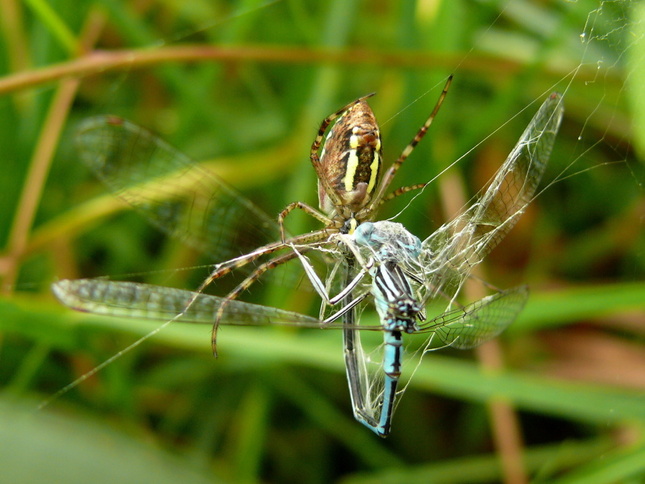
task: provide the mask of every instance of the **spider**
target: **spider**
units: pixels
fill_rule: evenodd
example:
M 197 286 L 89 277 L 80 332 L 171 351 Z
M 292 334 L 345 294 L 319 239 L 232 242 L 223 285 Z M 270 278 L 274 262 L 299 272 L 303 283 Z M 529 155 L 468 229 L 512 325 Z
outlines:
M 157 226 L 206 253 L 221 255 L 215 247 L 237 230 L 252 235 L 255 241 L 268 229 L 275 228 L 275 223 L 246 199 L 218 179 L 205 173 L 178 151 L 147 131 L 118 117 L 104 116 L 87 120 L 79 131 L 78 143 L 83 160 L 113 192 L 140 211 Z M 291 203 L 279 214 L 277 231 L 280 239 L 215 265 L 209 275 L 186 302 L 185 311 L 207 287 L 216 280 L 265 256 L 297 246 L 302 253 L 334 243 L 334 234 L 351 234 L 361 223 L 373 220 L 381 204 L 406 192 L 424 187 L 427 183 L 403 187 L 386 194 L 396 173 L 426 133 L 442 104 L 452 81 L 451 75 L 447 80 L 431 114 L 381 179 L 382 155 L 379 126 L 367 101 L 373 94 L 366 95 L 346 105 L 323 120 L 310 149 L 310 160 L 317 174 L 320 211 L 302 202 Z M 228 303 L 236 299 L 266 272 L 297 257 L 296 251 L 290 250 L 260 264 L 228 294 L 214 317 L 212 344 L 215 355 L 218 324 Z M 295 209 L 303 210 L 321 222 L 323 227 L 310 233 L 286 238 L 283 220 Z M 236 239 L 230 244 L 229 251 L 246 251 Z M 168 175 L 168 182 L 157 179 L 164 175 Z M 158 178 L 149 186 L 151 175 Z M 348 254 L 348 266 L 353 262 Z
M 382 150 L 379 126 L 373 113 L 366 100 L 374 94 L 364 96 L 346 105 L 323 120 L 310 149 L 310 161 L 317 174 L 320 211 L 303 202 L 292 202 L 277 216 L 282 240 L 259 248 L 247 254 L 216 265 L 213 271 L 196 292 L 201 291 L 217 279 L 263 256 L 279 250 L 295 246 L 301 247 L 301 253 L 329 242 L 331 235 L 352 233 L 361 223 L 373 220 L 381 204 L 405 193 L 425 187 L 427 183 L 401 187 L 386 195 L 386 193 L 398 170 L 427 132 L 445 99 L 453 79 L 450 74 L 430 115 L 379 182 L 382 166 Z M 323 228 L 304 235 L 287 238 L 284 229 L 284 221 L 287 215 L 295 209 L 302 210 L 324 224 Z M 266 272 L 298 256 L 294 250 L 261 264 L 243 281 L 227 295 L 226 300 L 234 300 Z M 225 307 L 225 302 L 220 308 L 214 322 L 212 342 L 215 352 L 217 326 Z M 337 121 L 329 131 L 320 155 L 318 154 L 326 131 L 333 121 Z

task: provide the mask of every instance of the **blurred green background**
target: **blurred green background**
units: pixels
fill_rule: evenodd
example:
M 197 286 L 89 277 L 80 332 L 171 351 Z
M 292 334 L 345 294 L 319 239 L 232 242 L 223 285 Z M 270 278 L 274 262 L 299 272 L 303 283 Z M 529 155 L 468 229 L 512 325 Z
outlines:
M 645 350 L 645 282 L 643 159 L 645 147 L 645 8 L 637 1 L 314 1 L 82 1 L 0 2 L 0 141 L 1 339 L 0 462 L 3 477 L 14 482 L 216 481 L 229 482 L 523 482 L 523 475 L 536 482 L 638 482 L 645 477 Z M 221 328 L 217 361 L 210 354 L 210 327 L 171 326 L 39 410 L 35 409 L 61 389 L 157 326 L 151 322 L 102 318 L 73 312 L 55 303 L 48 286 L 58 278 L 104 276 L 194 287 L 209 269 L 174 271 L 204 261 L 158 232 L 112 197 L 79 161 L 73 145 L 75 126 L 91 114 L 118 114 L 152 130 L 196 160 L 203 162 L 273 216 L 294 199 L 316 205 L 315 176 L 307 154 L 321 119 L 347 102 L 376 91 L 370 102 L 381 124 L 386 161 L 393 161 L 428 116 L 449 73 L 456 79 L 433 127 L 396 178 L 395 187 L 428 181 L 459 160 L 396 218 L 424 239 L 467 198 L 475 194 L 498 168 L 545 97 L 554 90 L 564 94 L 566 112 L 541 192 L 514 230 L 484 264 L 485 278 L 500 287 L 529 283 L 532 297 L 519 319 L 492 350 L 503 366 L 484 370 L 473 353 L 444 351 L 426 356 L 395 414 L 392 436 L 382 441 L 353 420 L 344 373 L 340 332 L 273 328 Z M 271 278 L 244 296 L 246 300 L 315 314 L 316 299 Z M 295 213 L 287 223 L 292 234 L 317 228 L 310 218 Z M 412 199 L 410 195 L 387 205 L 382 217 L 394 215 Z

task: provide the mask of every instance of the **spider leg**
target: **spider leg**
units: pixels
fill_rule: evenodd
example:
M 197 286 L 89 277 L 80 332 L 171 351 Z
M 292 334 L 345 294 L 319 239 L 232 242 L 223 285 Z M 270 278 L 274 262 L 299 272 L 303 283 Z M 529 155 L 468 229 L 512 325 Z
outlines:
M 216 339 L 217 341 L 217 330 L 221 319 L 228 304 L 232 301 L 238 298 L 240 294 L 246 290 L 261 277 L 264 273 L 289 261 L 296 257 L 296 253 L 291 252 L 274 257 L 268 261 L 262 264 L 246 278 L 234 289 L 228 294 L 218 309 L 214 321 L 211 340 L 212 344 L 213 354 L 217 357 Z
M 280 229 L 281 240 L 284 244 L 286 241 L 286 237 L 284 227 L 284 220 L 289 213 L 296 209 L 302 210 L 313 217 L 318 220 L 326 226 L 329 226 L 333 223 L 330 219 L 311 206 L 303 202 L 293 202 L 286 206 L 280 213 L 278 217 L 278 222 Z
M 380 203 L 386 191 L 398 170 L 427 132 L 443 103 L 452 82 L 453 77 L 451 74 L 447 80 L 431 114 L 423 125 L 418 131 L 408 145 L 404 149 L 398 159 L 393 163 L 385 174 L 379 187 L 376 193 L 368 207 L 370 211 L 374 210 Z
M 409 192 L 425 188 L 428 184 L 428 182 L 424 182 L 426 183 L 422 183 L 406 186 L 400 187 L 395 190 L 391 192 L 380 200 L 379 205 L 381 205 L 397 197 Z
M 215 264 L 212 272 L 195 291 L 200 292 L 206 287 L 218 279 L 256 260 L 261 257 L 286 248 L 293 244 L 298 245 L 315 243 L 325 239 L 329 234 L 327 228 L 315 231 L 288 239 L 283 242 L 276 242 L 259 248 L 252 252 L 240 256 L 225 262 Z

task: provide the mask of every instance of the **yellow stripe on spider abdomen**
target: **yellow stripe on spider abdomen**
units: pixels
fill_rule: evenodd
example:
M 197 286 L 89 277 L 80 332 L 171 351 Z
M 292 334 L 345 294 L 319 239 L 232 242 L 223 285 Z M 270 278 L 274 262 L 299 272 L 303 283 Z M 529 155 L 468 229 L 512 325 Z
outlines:
M 338 120 L 327 135 L 320 159 L 324 177 L 342 205 L 352 211 L 360 209 L 370 201 L 379 179 L 381 163 L 381 143 L 379 129 L 374 116 L 369 106 L 364 102 L 359 102 L 346 111 Z M 337 211 L 339 207 L 335 207 L 324 190 L 319 190 L 321 206 L 327 213 Z

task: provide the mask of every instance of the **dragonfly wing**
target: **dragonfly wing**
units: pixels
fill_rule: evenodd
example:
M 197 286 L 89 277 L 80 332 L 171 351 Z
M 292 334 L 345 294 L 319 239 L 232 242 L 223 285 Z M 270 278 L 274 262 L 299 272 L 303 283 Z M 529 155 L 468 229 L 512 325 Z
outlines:
M 447 312 L 436 318 L 421 325 L 421 332 L 434 332 L 447 345 L 460 349 L 467 349 L 475 347 L 495 337 L 505 330 L 516 318 L 523 308 L 528 298 L 528 287 L 520 286 L 488 296 L 465 307 Z
M 173 320 L 185 323 L 213 324 L 224 298 L 179 289 L 147 284 L 96 279 L 79 279 L 77 280 L 62 280 L 53 284 L 53 292 L 62 303 L 76 310 L 104 315 L 166 321 Z M 327 326 L 319 320 L 303 314 L 234 300 L 228 300 L 219 323 L 231 325 L 265 325 L 279 323 L 289 325 L 323 328 Z
M 554 92 L 542 105 L 527 127 L 514 148 L 482 196 L 466 212 L 440 228 L 423 242 L 424 255 L 427 259 L 427 275 L 430 287 L 452 297 L 469 274 L 472 267 L 479 263 L 503 238 L 514 225 L 532 199 L 546 167 L 563 114 L 562 97 Z
M 115 116 L 100 116 L 88 119 L 79 127 L 76 141 L 82 159 L 113 193 L 137 209 L 157 227 L 217 260 L 225 260 L 247 252 L 267 242 L 280 239 L 277 225 L 270 217 L 210 172 L 200 167 L 186 156 L 143 128 Z

